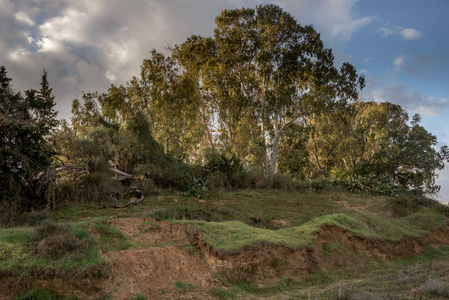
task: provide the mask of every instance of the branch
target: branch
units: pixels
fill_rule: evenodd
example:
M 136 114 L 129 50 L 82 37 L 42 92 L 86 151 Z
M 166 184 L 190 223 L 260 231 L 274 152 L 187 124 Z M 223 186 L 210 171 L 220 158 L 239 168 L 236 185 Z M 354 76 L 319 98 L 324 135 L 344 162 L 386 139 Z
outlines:
M 140 197 L 138 198 L 134 197 L 130 198 L 128 203 L 125 205 L 124 206 L 110 205 L 110 207 L 120 209 L 120 208 L 124 208 L 129 207 L 133 205 L 137 205 L 141 206 L 142 201 L 143 203 L 144 197 L 144 193 L 140 190 L 136 189 L 135 192 L 140 194 Z

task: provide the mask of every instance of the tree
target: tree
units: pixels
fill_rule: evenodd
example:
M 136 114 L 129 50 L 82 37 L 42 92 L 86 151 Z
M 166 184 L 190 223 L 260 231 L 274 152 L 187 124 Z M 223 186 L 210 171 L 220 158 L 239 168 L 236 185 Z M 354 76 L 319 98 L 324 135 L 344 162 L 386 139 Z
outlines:
M 41 91 L 27 90 L 24 97 L 20 92 L 14 92 L 10 84 L 11 79 L 7 77 L 6 69 L 2 66 L 0 70 L 0 146 L 0 176 L 2 184 L 0 188 L 0 197 L 5 205 L 7 201 L 19 210 L 27 210 L 45 205 L 48 198 L 55 195 L 47 193 L 51 186 L 52 178 L 45 175 L 52 162 L 52 157 L 55 153 L 49 137 L 52 130 L 57 125 L 54 99 L 51 93 L 51 89 L 47 80 L 47 72 L 42 75 Z
M 275 5 L 261 5 L 253 9 L 224 10 L 216 19 L 216 26 L 214 40 L 208 39 L 192 38 L 177 48 L 183 51 L 181 57 L 190 62 L 183 65 L 200 70 L 200 79 L 211 100 L 215 102 L 219 119 L 226 130 L 229 142 L 234 143 L 234 136 L 245 117 L 254 117 L 260 129 L 259 132 L 265 153 L 264 166 L 270 182 L 276 170 L 279 153 L 279 146 L 283 132 L 290 126 L 331 101 L 357 97 L 357 75 L 354 67 L 346 62 L 339 71 L 334 67 L 332 50 L 325 49 L 318 33 L 310 26 L 300 26 L 293 17 Z
M 419 114 L 414 115 L 410 124 L 405 123 L 408 119 L 408 114 L 399 106 L 388 103 L 383 103 L 378 106 L 390 107 L 390 109 L 384 110 L 384 116 L 377 116 L 379 120 L 388 120 L 381 129 L 381 135 L 375 140 L 379 145 L 377 149 L 373 154 L 370 160 L 365 160 L 360 167 L 359 174 L 370 174 L 378 176 L 383 175 L 389 178 L 394 182 L 406 188 L 412 188 L 420 190 L 425 193 L 432 194 L 438 193 L 440 186 L 435 185 L 436 171 L 444 168 L 444 162 L 449 160 L 449 154 L 447 146 L 442 146 L 439 150 L 435 148 L 437 141 L 435 136 L 430 133 L 419 124 L 420 118 Z

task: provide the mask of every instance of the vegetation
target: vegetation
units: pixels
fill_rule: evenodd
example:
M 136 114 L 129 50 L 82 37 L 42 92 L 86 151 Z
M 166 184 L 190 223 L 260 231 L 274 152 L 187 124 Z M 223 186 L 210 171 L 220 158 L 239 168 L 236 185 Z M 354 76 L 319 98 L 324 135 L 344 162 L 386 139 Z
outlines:
M 355 68 L 346 62 L 340 68 L 334 67 L 332 51 L 324 47 L 319 35 L 311 26 L 302 26 L 289 14 L 276 5 L 261 5 L 253 9 L 224 10 L 217 18 L 214 37 L 192 36 L 180 45 L 175 45 L 168 56 L 152 50 L 150 58 L 143 61 L 140 77 L 135 77 L 124 85 L 113 85 L 107 93 L 92 92 L 83 94 L 82 101 L 73 100 L 71 124 L 64 120 L 57 126 L 54 98 L 44 70 L 40 91 L 30 90 L 24 94 L 14 92 L 4 66 L 1 70 L 1 124 L 1 194 L 2 224 L 13 224 L 22 211 L 58 208 L 67 203 L 102 203 L 114 195 L 125 196 L 125 187 L 114 180 L 113 167 L 131 175 L 126 179 L 119 179 L 126 186 L 133 185 L 147 195 L 157 193 L 161 190 L 177 190 L 201 199 L 207 198 L 211 193 L 246 188 L 274 188 L 288 191 L 312 181 L 315 189 L 322 189 L 322 180 L 342 186 L 351 191 L 366 191 L 374 194 L 396 196 L 410 188 L 429 194 L 438 193 L 439 187 L 435 183 L 436 171 L 442 169 L 449 156 L 447 146 L 436 149 L 436 138 L 419 125 L 420 117 L 416 114 L 409 123 L 408 113 L 398 105 L 359 101 L 358 94 L 364 86 L 364 77 L 358 77 Z
M 199 237 L 204 244 L 223 256 L 270 245 L 292 250 L 312 249 L 321 228 L 331 226 L 366 240 L 394 243 L 410 238 L 418 238 L 447 226 L 449 209 L 426 197 L 439 191 L 435 178 L 449 158 L 447 145 L 437 149 L 437 138 L 421 126 L 419 115 L 410 117 L 400 105 L 362 101 L 359 97 L 365 81 L 350 63 L 335 67 L 332 49 L 326 49 L 314 27 L 300 25 L 293 17 L 278 6 L 272 4 L 224 11 L 218 16 L 213 37 L 190 36 L 184 43 L 174 46 L 167 55 L 154 51 L 143 61 L 140 74 L 124 84 L 114 85 L 105 93 L 93 92 L 83 94 L 81 100 L 73 99 L 71 120 L 57 121 L 51 88 L 44 70 L 40 90 L 14 91 L 4 67 L 0 69 L 0 278 L 8 278 L 27 291 L 20 299 L 61 299 L 58 295 L 31 288 L 32 280 L 106 278 L 111 265 L 103 258 L 116 252 L 149 247 L 113 225 L 112 218 L 145 217 L 137 235 L 164 233 L 163 220 L 184 224 L 190 244 L 184 248 L 196 251 L 193 241 Z M 346 299 L 391 297 L 380 294 L 378 286 L 372 288 L 377 294 L 369 295 L 360 289 L 372 285 L 359 269 L 344 265 L 341 271 L 311 268 L 309 276 L 279 277 L 279 283 L 258 286 L 248 278 L 240 280 L 222 273 L 218 284 L 208 294 L 224 299 L 234 299 L 242 295 L 280 295 L 306 297 L 299 286 L 308 288 L 308 296 Z M 384 281 L 398 277 L 397 284 L 427 297 L 448 297 L 449 286 L 434 273 L 424 278 L 427 270 L 379 272 L 379 261 L 363 260 L 359 254 L 360 265 Z M 175 281 L 160 291 L 175 291 L 179 294 L 204 292 L 197 284 Z M 439 260 L 447 267 L 447 248 L 429 248 L 419 260 Z M 331 260 L 342 246 L 331 241 L 322 245 L 325 259 Z M 176 234 L 158 241 L 153 246 L 180 245 L 171 240 Z M 329 282 L 337 284 L 334 289 L 318 290 Z M 353 270 L 363 280 L 358 283 L 349 275 Z M 243 271 L 251 275 L 254 268 L 249 263 Z M 402 294 L 391 287 L 392 295 Z M 272 260 L 273 269 L 280 262 Z M 387 262 L 386 270 L 395 263 Z

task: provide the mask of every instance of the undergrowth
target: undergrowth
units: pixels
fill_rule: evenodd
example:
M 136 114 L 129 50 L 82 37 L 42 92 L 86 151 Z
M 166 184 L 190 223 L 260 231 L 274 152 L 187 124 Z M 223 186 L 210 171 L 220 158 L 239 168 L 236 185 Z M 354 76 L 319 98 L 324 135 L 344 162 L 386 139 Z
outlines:
M 49 279 L 58 277 L 65 278 L 108 277 L 109 266 L 98 254 L 98 247 L 90 234 L 84 230 L 78 228 L 74 231 L 69 225 L 64 225 L 56 224 L 50 221 L 46 221 L 41 225 L 33 229 L 29 228 L 11 229 L 0 229 L 0 272 L 6 276 L 20 279 L 21 278 L 26 281 L 32 277 Z

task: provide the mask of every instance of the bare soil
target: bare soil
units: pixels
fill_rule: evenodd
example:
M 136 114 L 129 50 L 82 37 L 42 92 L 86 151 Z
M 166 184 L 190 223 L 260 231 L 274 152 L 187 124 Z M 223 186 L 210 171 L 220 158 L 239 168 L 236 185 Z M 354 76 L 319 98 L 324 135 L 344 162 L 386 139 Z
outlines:
M 317 238 L 313 248 L 293 249 L 275 245 L 266 245 L 256 249 L 244 250 L 233 253 L 224 253 L 216 250 L 202 240 L 201 234 L 195 233 L 187 234 L 188 229 L 186 224 L 175 224 L 165 221 L 159 222 L 151 218 L 127 218 L 110 220 L 111 224 L 142 246 L 137 249 L 126 250 L 102 254 L 112 264 L 112 272 L 107 279 L 67 281 L 61 279 L 36 281 L 35 287 L 48 289 L 64 295 L 73 295 L 81 299 L 97 299 L 109 294 L 113 299 L 134 299 L 139 295 L 144 295 L 149 299 L 209 299 L 215 297 L 209 291 L 220 284 L 214 277 L 214 273 L 235 282 L 251 282 L 261 284 L 269 284 L 278 281 L 280 276 L 299 276 L 318 270 L 325 270 L 361 263 L 368 258 L 381 261 L 414 256 L 423 253 L 427 246 L 449 245 L 449 226 L 420 238 L 405 238 L 398 242 L 383 241 L 362 237 L 333 226 L 323 226 L 317 234 Z M 0 291 L 5 290 L 4 295 L 0 292 L 0 299 L 12 299 L 10 286 L 0 285 Z

